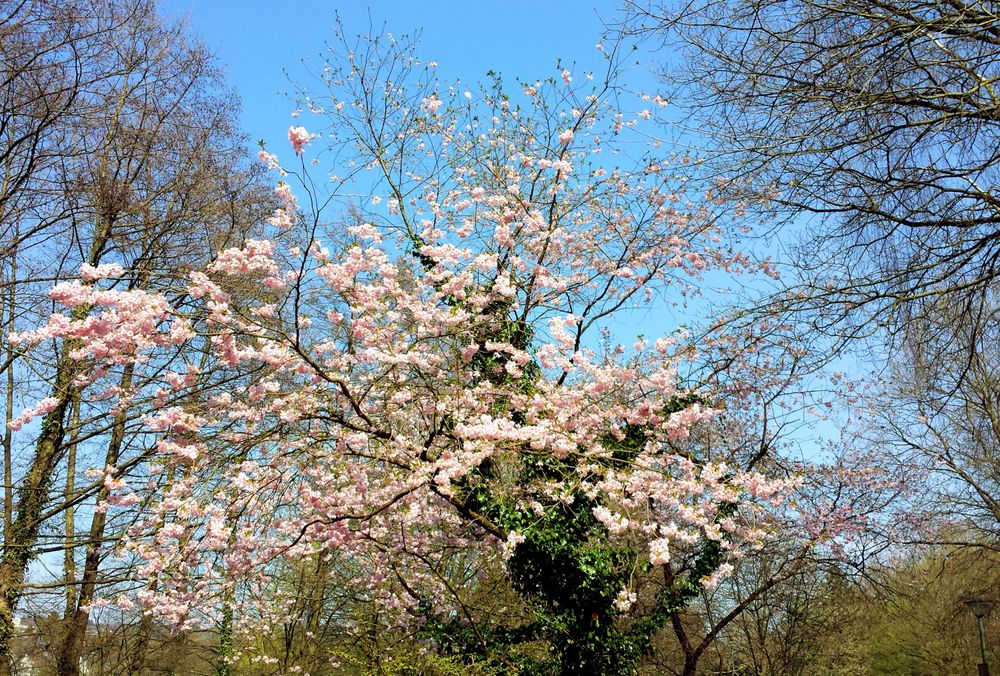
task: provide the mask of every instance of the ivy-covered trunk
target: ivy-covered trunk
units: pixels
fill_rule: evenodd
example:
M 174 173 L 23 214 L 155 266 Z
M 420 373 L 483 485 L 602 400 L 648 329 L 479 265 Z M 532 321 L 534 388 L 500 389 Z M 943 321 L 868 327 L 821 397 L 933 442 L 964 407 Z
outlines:
M 523 627 L 483 626 L 474 631 L 458 621 L 430 621 L 423 631 L 441 646 L 472 659 L 492 660 L 522 674 L 594 675 L 636 673 L 641 657 L 649 651 L 655 634 L 670 621 L 671 616 L 688 606 L 699 594 L 701 579 L 714 573 L 724 561 L 721 543 L 707 539 L 697 548 L 688 571 L 664 583 L 644 616 L 625 618 L 616 604 L 620 592 L 628 587 L 640 556 L 630 547 L 617 544 L 593 511 L 602 504 L 578 490 L 557 500 L 538 491 L 531 496 L 540 509 L 529 510 L 525 505 L 494 489 L 497 467 L 494 460 L 487 460 L 461 482 L 461 509 L 488 523 L 493 535 L 516 533 L 521 537 L 506 563 L 507 577 L 534 619 Z M 541 370 L 531 361 L 516 380 L 506 373 L 506 354 L 489 350 L 484 336 L 472 361 L 484 380 L 530 394 Z M 526 449 L 517 456 L 520 486 L 535 486 L 577 475 L 576 459 L 535 454 Z M 620 438 L 609 436 L 602 441 L 611 452 L 607 460 L 610 465 L 631 463 L 651 439 L 651 430 L 623 422 Z M 521 349 L 529 349 L 531 334 L 523 323 L 503 316 L 508 307 L 492 307 L 493 340 L 505 340 Z M 526 658 L 518 646 L 540 638 L 548 645 L 548 659 Z M 697 395 L 685 394 L 662 404 L 666 415 L 702 401 Z M 734 515 L 735 504 L 722 503 L 715 521 Z M 524 423 L 519 411 L 510 411 L 512 421 Z M 648 561 L 640 566 L 648 574 L 654 568 Z
M 43 419 L 31 465 L 17 492 L 17 510 L 0 562 L 0 676 L 12 673 L 12 641 L 14 637 L 14 614 L 23 589 L 27 568 L 34 555 L 34 549 L 41 524 L 41 514 L 48 500 L 55 469 L 63 451 L 64 419 L 73 396 L 72 382 L 76 372 L 76 363 L 64 354 L 57 368 L 57 379 L 52 391 L 57 404 Z

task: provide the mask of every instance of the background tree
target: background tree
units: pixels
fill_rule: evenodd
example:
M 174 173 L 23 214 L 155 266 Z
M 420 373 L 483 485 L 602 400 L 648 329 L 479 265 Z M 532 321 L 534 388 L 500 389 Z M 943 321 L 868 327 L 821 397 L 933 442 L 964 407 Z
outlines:
M 682 106 L 690 103 L 685 120 L 706 138 L 705 165 L 712 167 L 723 193 L 766 196 L 748 206 L 780 224 L 780 247 L 792 251 L 792 273 L 784 288 L 735 321 L 755 321 L 775 314 L 814 330 L 809 340 L 828 355 L 850 354 L 875 373 L 881 404 L 872 409 L 879 424 L 869 429 L 873 466 L 903 462 L 924 472 L 922 500 L 897 506 L 901 523 L 912 520 L 909 545 L 964 544 L 976 549 L 995 546 L 997 491 L 992 368 L 997 264 L 997 102 L 995 83 L 998 74 L 997 9 L 992 3 L 756 0 L 747 3 L 710 0 L 690 3 L 629 2 L 626 30 L 680 49 L 684 61 L 664 75 Z
M 1000 434 L 1000 411 L 997 400 L 997 307 L 991 290 L 973 310 L 952 297 L 928 299 L 910 323 L 907 342 L 882 388 L 882 396 L 893 405 L 879 419 L 879 425 L 872 430 L 871 444 L 880 445 L 888 452 L 925 468 L 929 480 L 922 507 L 928 524 L 936 521 L 944 532 L 960 533 L 969 547 L 1000 547 L 1000 458 L 996 455 Z M 920 542 L 927 542 L 936 531 L 930 524 L 928 530 L 913 537 Z
M 781 300 L 789 308 L 811 310 L 815 325 L 843 337 L 872 334 L 880 325 L 903 331 L 919 298 L 943 295 L 974 310 L 997 276 L 997 173 L 998 102 L 995 86 L 1000 60 L 996 9 L 991 3 L 836 0 L 825 4 L 799 0 L 703 1 L 685 3 L 627 2 L 627 30 L 681 49 L 683 64 L 663 73 L 677 89 L 676 103 L 690 107 L 689 121 L 708 139 L 716 172 L 735 192 L 747 190 L 769 196 L 773 214 L 783 214 L 796 225 L 785 241 L 800 241 L 796 263 L 802 285 Z
M 160 20 L 153 2 L 4 3 L 3 106 L 0 115 L 4 160 L 2 249 L 7 271 L 5 290 L 5 334 L 31 329 L 51 303 L 45 290 L 84 264 L 96 268 L 112 264 L 120 287 L 169 289 L 178 273 L 209 258 L 214 248 L 246 232 L 263 215 L 267 201 L 246 161 L 245 143 L 230 122 L 238 110 L 209 54 L 179 26 Z M 40 553 L 65 553 L 62 564 L 65 604 L 60 670 L 75 674 L 107 537 L 119 538 L 123 522 L 109 524 L 100 510 L 77 512 L 88 499 L 107 496 L 103 482 L 79 482 L 81 470 L 138 461 L 147 451 L 143 439 L 135 434 L 136 414 L 127 405 L 116 408 L 83 396 L 86 376 L 67 355 L 75 346 L 23 355 L 9 341 L 6 346 L 7 399 L 5 449 L 7 526 L 0 584 L 3 588 L 2 651 L 9 651 L 14 608 L 27 589 L 26 567 Z M 16 418 L 15 400 L 47 389 L 41 425 L 24 427 Z M 125 392 L 142 386 L 131 369 L 120 373 L 116 386 Z M 34 580 L 42 589 L 55 590 L 51 581 Z M 58 519 L 66 525 L 60 533 L 53 528 Z M 9 664 L 9 652 L 4 652 L 3 668 Z
M 820 638 L 824 647 L 799 673 L 830 673 L 836 664 L 853 664 L 854 673 L 901 673 L 924 674 L 973 672 L 980 661 L 975 619 L 963 605 L 961 600 L 978 595 L 989 595 L 996 585 L 996 553 L 989 550 L 936 546 L 893 560 L 892 565 L 872 571 L 871 584 L 843 586 L 835 580 L 824 586 L 832 593 L 823 604 L 824 610 L 836 613 L 842 621 L 827 627 L 829 634 Z M 991 616 L 986 623 L 988 652 L 987 659 L 995 664 L 994 636 L 997 630 L 995 619 Z M 938 539 L 956 538 L 956 533 L 943 533 Z

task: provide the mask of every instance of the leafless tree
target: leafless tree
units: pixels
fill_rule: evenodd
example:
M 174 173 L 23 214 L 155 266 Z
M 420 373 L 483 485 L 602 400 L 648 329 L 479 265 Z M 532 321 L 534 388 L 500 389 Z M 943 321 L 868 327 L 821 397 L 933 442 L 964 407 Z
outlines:
M 247 164 L 246 142 L 234 125 L 239 105 L 210 54 L 179 25 L 162 20 L 150 0 L 82 0 L 78 2 L 8 2 L 0 4 L 0 79 L 0 252 L 4 265 L 4 333 L 33 327 L 52 308 L 43 291 L 55 281 L 74 276 L 80 264 L 119 263 L 126 271 L 116 283 L 123 288 L 174 289 L 187 268 L 202 262 L 230 239 L 238 241 L 260 220 L 267 205 L 258 170 Z M 88 605 L 101 581 L 100 566 L 108 554 L 106 544 L 127 524 L 92 508 L 107 495 L 101 481 L 80 481 L 84 468 L 139 463 L 149 444 L 136 430 L 135 412 L 126 406 L 113 411 L 85 396 L 75 379 L 81 372 L 66 355 L 51 348 L 24 354 L 5 340 L 6 422 L 16 415 L 18 400 L 33 393 L 47 393 L 59 403 L 37 426 L 5 435 L 5 536 L 0 572 L 0 673 L 8 673 L 14 614 L 18 601 L 36 585 L 49 593 L 65 584 L 64 642 L 58 652 L 60 673 L 78 673 L 88 622 Z M 44 554 L 63 553 L 61 579 L 46 581 L 25 578 L 29 562 Z M 142 393 L 143 383 L 127 368 L 120 375 L 120 387 Z
M 930 480 L 923 508 L 945 520 L 963 536 L 951 538 L 953 544 L 1000 549 L 1000 385 L 1000 355 L 997 348 L 1000 337 L 1000 308 L 992 291 L 973 309 L 947 298 L 928 299 L 912 322 L 905 348 L 893 365 L 893 377 L 885 384 L 886 414 L 880 417 L 873 443 L 880 443 L 897 455 L 925 467 Z M 916 539 L 926 545 L 931 538 L 916 534 Z
M 912 506 L 914 543 L 935 544 L 950 530 L 930 527 L 946 519 L 963 524 L 955 544 L 996 547 L 1000 511 L 1000 463 L 996 454 L 1000 417 L 997 400 L 997 279 L 1000 274 L 1000 204 L 997 193 L 1000 161 L 1000 3 L 957 0 L 829 0 L 690 0 L 629 0 L 626 31 L 680 50 L 683 63 L 663 74 L 681 104 L 689 103 L 687 120 L 707 139 L 704 158 L 722 188 L 743 196 L 756 214 L 785 225 L 778 239 L 793 250 L 789 287 L 769 299 L 765 309 L 801 322 L 818 336 L 833 337 L 835 348 L 859 345 L 857 338 L 872 338 L 876 370 L 891 364 L 880 384 L 881 414 L 873 417 L 871 448 L 887 462 L 905 462 L 927 473 L 924 497 Z
M 678 49 L 678 67 L 663 71 L 681 105 L 690 105 L 688 120 L 708 139 L 707 162 L 732 191 L 746 191 L 751 205 L 766 202 L 767 217 L 786 217 L 802 236 L 782 240 L 799 242 L 796 261 L 802 283 L 780 299 L 782 309 L 808 310 L 817 327 L 844 338 L 871 334 L 882 328 L 902 329 L 920 298 L 945 295 L 972 308 L 1000 273 L 1000 204 L 996 190 L 1000 153 L 1000 101 L 996 88 L 1000 70 L 1000 4 L 959 0 L 689 0 L 628 0 L 626 30 Z

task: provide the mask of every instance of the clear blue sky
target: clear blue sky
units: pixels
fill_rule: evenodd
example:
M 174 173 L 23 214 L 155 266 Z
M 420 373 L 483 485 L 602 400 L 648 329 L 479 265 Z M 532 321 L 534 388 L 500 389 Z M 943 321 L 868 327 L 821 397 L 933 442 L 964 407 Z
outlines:
M 559 58 L 578 75 L 588 70 L 601 71 L 606 63 L 596 46 L 619 15 L 619 0 L 311 0 L 160 0 L 161 10 L 169 17 L 186 19 L 194 33 L 219 57 L 243 102 L 242 125 L 253 143 L 262 138 L 280 156 L 287 150 L 286 134 L 295 105 L 283 92 L 290 91 L 289 79 L 308 82 L 302 59 L 322 59 L 326 43 L 331 40 L 338 13 L 347 35 L 386 31 L 398 36 L 420 32 L 419 59 L 437 62 L 436 75 L 444 82 L 459 80 L 468 83 L 484 80 L 488 70 L 499 72 L 514 91 L 517 80 L 532 80 L 559 75 L 555 65 Z M 678 317 L 673 311 L 663 309 L 617 320 L 616 335 L 629 345 L 637 334 L 658 335 L 693 317 Z M 657 85 L 649 70 L 668 54 L 640 51 L 623 84 L 634 90 L 655 91 Z M 293 123 L 309 125 L 308 116 Z
M 252 140 L 263 139 L 281 154 L 287 146 L 286 134 L 294 107 L 291 100 L 280 93 L 290 90 L 287 73 L 294 79 L 305 80 L 301 59 L 318 56 L 332 35 L 336 14 L 340 14 L 346 34 L 386 31 L 399 35 L 420 31 L 421 44 L 417 51 L 420 59 L 438 61 L 437 74 L 443 81 L 475 82 L 483 79 L 489 69 L 500 73 L 512 87 L 516 79 L 532 80 L 556 75 L 556 60 L 577 64 L 574 73 L 600 68 L 603 61 L 595 46 L 618 13 L 618 0 L 374 0 L 370 2 L 345 0 L 160 0 L 161 11 L 173 18 L 187 18 L 192 29 L 220 59 L 243 102 L 242 126 Z M 655 336 L 671 331 L 679 323 L 698 319 L 662 308 L 619 318 L 615 328 L 616 339 L 629 345 L 637 333 Z M 634 90 L 655 91 L 656 84 L 648 69 L 669 54 L 642 52 L 636 55 L 646 61 L 627 74 L 627 83 Z M 836 436 L 829 424 L 821 425 L 830 436 Z
M 517 89 L 516 81 L 558 76 L 557 59 L 579 76 L 586 71 L 602 72 L 607 63 L 596 47 L 618 15 L 618 0 L 370 0 L 285 0 L 160 0 L 161 11 L 171 18 L 186 19 L 191 29 L 221 61 L 227 71 L 229 83 L 239 92 L 243 105 L 241 124 L 253 143 L 262 138 L 280 157 L 287 148 L 286 132 L 290 124 L 311 124 L 307 116 L 294 122 L 290 116 L 296 106 L 283 92 L 291 91 L 289 79 L 309 82 L 302 59 L 322 59 L 326 43 L 331 40 L 338 13 L 347 35 L 387 31 L 397 35 L 420 33 L 417 56 L 425 61 L 437 61 L 436 75 L 444 82 L 459 80 L 468 84 L 484 80 L 489 70 L 500 73 L 513 92 Z M 662 317 L 650 328 L 648 313 L 631 322 L 621 321 L 618 329 L 624 342 L 631 343 L 635 333 L 657 334 L 672 329 L 676 321 Z M 634 90 L 654 91 L 657 85 L 648 67 L 664 56 L 645 54 L 646 64 L 632 66 L 624 83 Z
M 253 140 L 264 138 L 272 148 L 283 147 L 293 105 L 279 93 L 289 89 L 285 69 L 294 77 L 299 73 L 302 59 L 322 52 L 339 12 L 347 34 L 365 33 L 383 28 L 397 35 L 421 32 L 420 58 L 439 62 L 438 75 L 445 81 L 459 79 L 467 83 L 481 80 L 490 68 L 502 74 L 507 81 L 553 76 L 557 58 L 583 65 L 600 63 L 595 47 L 605 29 L 603 22 L 614 20 L 617 9 L 615 1 L 541 0 L 386 0 L 367 3 L 348 0 L 161 0 L 162 11 L 170 17 L 186 17 L 195 33 L 220 58 L 243 101 L 243 127 Z

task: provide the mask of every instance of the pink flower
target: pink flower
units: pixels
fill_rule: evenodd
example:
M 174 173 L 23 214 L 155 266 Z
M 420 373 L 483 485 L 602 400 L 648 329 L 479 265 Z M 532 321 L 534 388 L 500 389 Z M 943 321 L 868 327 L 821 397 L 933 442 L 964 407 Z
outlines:
M 525 537 L 519 533 L 513 531 L 509 533 L 507 538 L 504 543 L 502 556 L 505 561 L 507 561 L 512 557 L 517 546 L 525 540 Z
M 112 263 L 100 265 L 95 267 L 85 263 L 80 266 L 80 274 L 81 278 L 87 281 L 93 281 L 123 275 L 123 269 L 121 265 Z
M 422 103 L 427 112 L 434 115 L 443 103 L 436 95 L 429 98 L 425 98 Z
M 637 599 L 636 593 L 623 588 L 619 593 L 614 602 L 615 607 L 621 612 L 625 613 L 629 611 L 635 603 Z
M 23 425 L 29 422 L 36 417 L 48 414 L 58 406 L 60 402 L 59 398 L 51 397 L 47 397 L 38 402 L 34 407 L 27 409 L 18 417 L 8 424 L 8 428 L 14 431 L 20 430 Z
M 714 573 L 709 576 L 706 576 L 700 579 L 700 582 L 705 589 L 714 589 L 724 577 L 728 576 L 733 571 L 734 567 L 731 563 L 722 563 Z
M 260 161 L 266 165 L 268 169 L 280 169 L 280 163 L 276 155 L 269 153 L 262 149 L 258 154 Z
M 49 297 L 63 305 L 69 307 L 74 307 L 92 302 L 93 298 L 92 289 L 88 286 L 83 285 L 78 282 L 75 281 L 71 282 L 62 282 L 52 287 L 49 292 Z
M 281 181 L 275 189 L 275 193 L 281 201 L 284 209 L 291 211 L 295 211 L 298 207 L 296 198 L 288 184 Z
M 669 540 L 661 538 L 654 540 L 649 543 L 650 561 L 653 565 L 662 565 L 668 563 L 670 559 L 669 548 Z
M 276 208 L 272 216 L 265 220 L 269 224 L 279 229 L 283 230 L 289 228 L 295 224 L 295 216 L 283 208 Z
M 170 523 L 163 526 L 158 537 L 161 541 L 165 541 L 169 539 L 179 539 L 184 535 L 185 531 L 184 527 L 177 523 Z
M 572 141 L 574 137 L 574 132 L 570 129 L 566 129 L 559 134 L 559 139 L 560 143 L 564 145 L 568 145 Z
M 461 354 L 463 360 L 467 363 L 471 362 L 473 358 L 478 351 L 478 346 L 474 341 L 464 349 Z
M 304 127 L 300 126 L 295 126 L 288 129 L 288 138 L 296 154 L 303 154 L 304 146 L 311 141 L 312 137 Z

